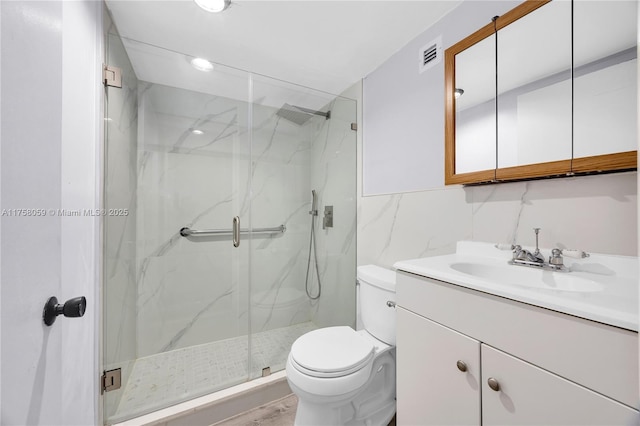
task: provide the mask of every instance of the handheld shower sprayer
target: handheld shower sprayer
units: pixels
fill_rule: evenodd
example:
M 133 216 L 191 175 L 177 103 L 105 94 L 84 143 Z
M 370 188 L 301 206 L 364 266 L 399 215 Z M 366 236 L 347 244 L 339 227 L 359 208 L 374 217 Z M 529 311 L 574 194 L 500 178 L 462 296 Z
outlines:
M 312 205 L 309 214 L 312 216 L 311 223 L 307 269 L 305 281 L 305 290 L 308 297 L 312 300 L 316 300 L 320 298 L 321 294 L 321 284 L 317 256 L 315 232 L 315 218 L 318 214 L 317 205 L 317 194 L 315 190 L 312 190 Z M 317 294 L 313 297 L 310 290 L 309 276 L 312 250 L 314 257 L 315 269 L 318 285 Z
M 317 204 L 317 195 L 315 190 L 312 190 L 312 204 L 311 209 L 309 212 L 312 216 L 316 216 L 318 215 Z

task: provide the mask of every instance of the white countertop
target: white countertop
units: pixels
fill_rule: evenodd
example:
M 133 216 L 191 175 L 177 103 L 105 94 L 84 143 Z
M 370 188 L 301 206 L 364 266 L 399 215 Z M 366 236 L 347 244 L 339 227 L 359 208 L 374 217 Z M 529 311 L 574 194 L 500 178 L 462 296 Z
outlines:
M 564 262 L 571 272 L 543 271 L 539 269 L 520 266 L 508 265 L 507 261 L 511 258 L 511 252 L 496 249 L 493 244 L 463 241 L 458 243 L 455 254 L 400 261 L 394 263 L 394 268 L 403 271 L 541 307 L 637 332 L 639 319 L 638 314 L 638 257 L 592 254 L 586 259 L 573 259 L 565 257 Z M 545 286 L 539 287 L 514 284 L 510 282 L 512 276 L 517 276 L 519 281 L 523 282 L 534 277 L 551 282 L 562 279 L 575 280 L 578 284 L 574 286 L 575 290 L 558 290 Z M 481 265 L 489 269 L 505 268 L 506 274 L 498 280 L 491 280 L 459 271 L 451 267 L 460 264 Z M 592 284 L 597 290 L 581 291 L 579 286 L 581 282 L 587 284 Z M 550 250 L 541 249 L 543 255 L 548 258 Z

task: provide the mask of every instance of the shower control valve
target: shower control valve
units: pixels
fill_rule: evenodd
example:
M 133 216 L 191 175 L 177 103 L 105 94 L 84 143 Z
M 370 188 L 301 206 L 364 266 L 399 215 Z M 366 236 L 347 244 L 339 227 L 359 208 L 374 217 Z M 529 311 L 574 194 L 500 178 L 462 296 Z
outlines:
M 333 206 L 325 206 L 324 210 L 323 225 L 323 229 L 330 228 L 334 227 L 333 226 Z

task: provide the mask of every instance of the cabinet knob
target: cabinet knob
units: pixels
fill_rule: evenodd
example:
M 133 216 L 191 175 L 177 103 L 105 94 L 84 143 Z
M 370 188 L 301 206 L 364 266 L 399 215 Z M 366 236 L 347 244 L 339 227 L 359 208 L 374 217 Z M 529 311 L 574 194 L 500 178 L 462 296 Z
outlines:
M 495 378 L 491 377 L 487 381 L 490 388 L 495 391 L 499 391 L 500 390 L 500 386 L 498 381 Z
M 466 372 L 467 371 L 467 367 L 466 363 L 461 360 L 458 360 L 456 364 L 458 369 L 462 372 Z

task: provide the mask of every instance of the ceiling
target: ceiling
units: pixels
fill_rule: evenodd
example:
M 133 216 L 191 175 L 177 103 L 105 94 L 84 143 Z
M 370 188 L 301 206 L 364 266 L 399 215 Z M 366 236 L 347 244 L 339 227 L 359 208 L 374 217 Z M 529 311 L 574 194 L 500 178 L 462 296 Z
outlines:
M 207 13 L 190 0 L 173 1 L 105 0 L 121 36 L 127 38 L 191 56 L 206 58 L 212 62 L 301 85 L 337 95 L 360 79 L 373 71 L 392 55 L 462 2 L 462 0 L 396 1 L 317 1 L 310 0 L 284 1 L 256 0 L 252 1 L 234 0 L 227 10 L 217 14 Z M 168 76 L 159 77 L 152 74 L 162 72 L 160 66 L 144 66 L 145 60 L 157 54 L 147 52 L 136 58 L 142 49 L 130 49 L 135 43 L 125 43 L 138 78 L 149 81 L 163 80 L 166 85 Z

